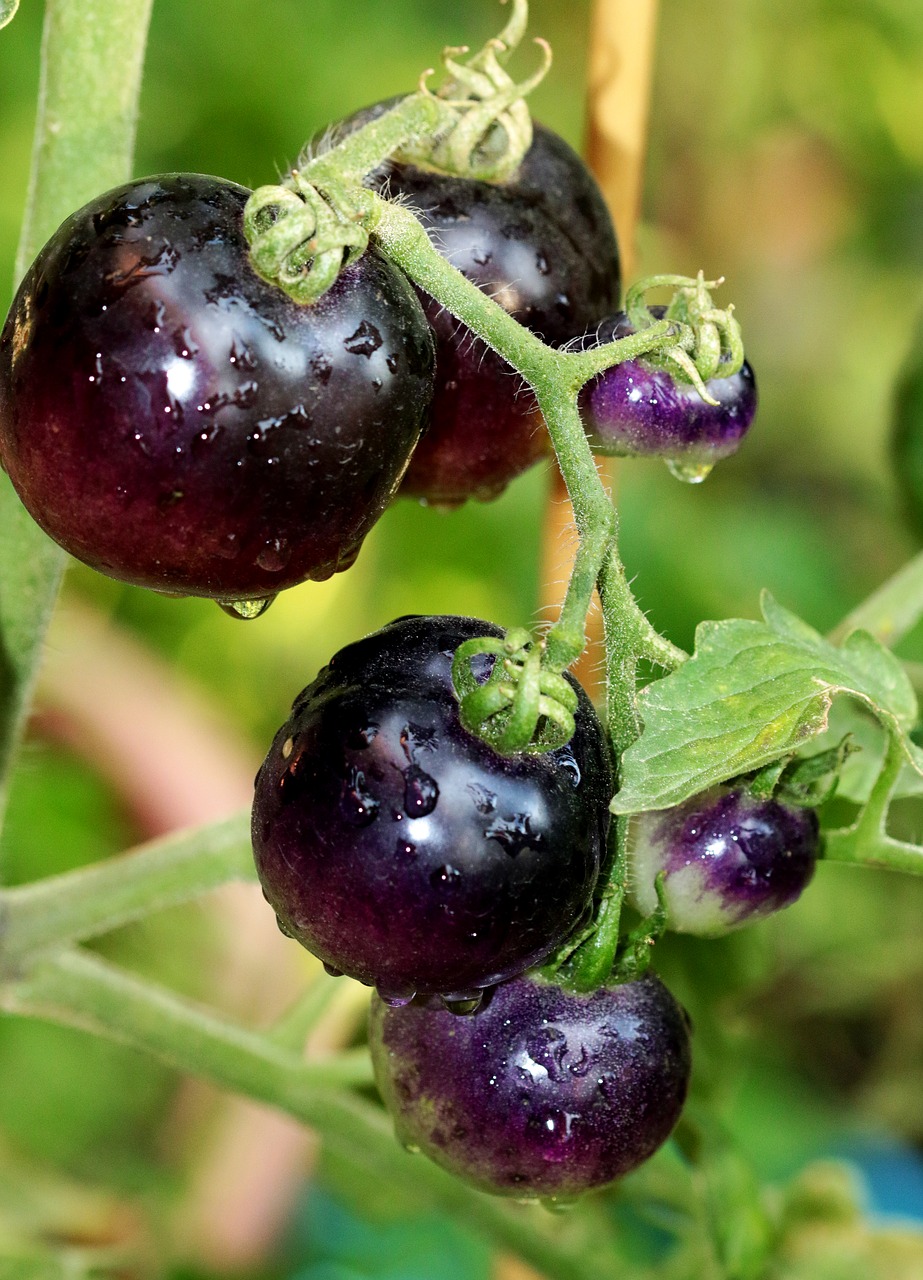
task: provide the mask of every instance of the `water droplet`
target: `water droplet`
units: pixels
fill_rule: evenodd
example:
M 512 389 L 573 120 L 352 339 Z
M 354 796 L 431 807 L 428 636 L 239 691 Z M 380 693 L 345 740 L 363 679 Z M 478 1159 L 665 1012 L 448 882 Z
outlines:
M 260 617 L 268 609 L 275 599 L 275 594 L 255 600 L 217 601 L 219 607 L 227 614 L 232 617 L 244 620 L 250 620 Z
M 286 540 L 276 538 L 267 542 L 256 558 L 256 565 L 268 572 L 280 572 L 287 564 L 291 556 L 291 550 Z
M 483 1000 L 483 991 L 466 997 L 446 996 L 442 997 L 443 1004 L 447 1011 L 457 1016 L 470 1016 L 477 1012 Z
M 327 962 L 322 962 L 325 972 L 331 977 L 335 978 L 343 975 L 343 971 Z
M 277 916 L 276 921 L 279 930 L 285 937 L 292 938 L 295 936 L 279 916 Z
M 287 760 L 291 756 L 294 745 L 294 741 L 292 737 L 287 737 L 283 743 L 281 750 L 282 757 Z
M 669 471 L 675 478 L 685 483 L 694 484 L 701 483 L 709 474 L 713 468 L 713 464 L 700 464 L 684 463 L 679 460 L 667 459 L 666 464 Z
M 432 812 L 436 806 L 439 795 L 439 788 L 435 780 L 417 766 L 411 765 L 404 773 L 405 784 L 404 795 L 404 810 L 408 817 L 423 817 Z
M 515 857 L 528 848 L 535 850 L 544 842 L 541 832 L 534 832 L 531 826 L 531 819 L 528 814 L 518 813 L 510 819 L 497 818 L 488 827 L 485 833 L 486 838 L 496 840 L 510 857 Z
M 382 344 L 382 338 L 378 329 L 368 321 L 364 320 L 350 337 L 344 340 L 344 346 L 347 352 L 369 358 Z
M 346 821 L 355 826 L 367 826 L 376 819 L 380 806 L 379 801 L 368 792 L 364 771 L 355 767 L 350 767 L 347 777 L 344 781 L 340 805 L 341 812 Z
M 420 1155 L 421 1149 L 419 1145 L 408 1140 L 409 1141 L 402 1141 L 402 1146 L 407 1153 L 411 1155 Z
M 416 993 L 414 991 L 406 992 L 401 992 L 389 991 L 378 985 L 377 989 L 379 997 L 388 1007 L 399 1008 L 404 1007 L 411 1003 Z
M 235 558 L 241 549 L 238 540 L 237 535 L 233 533 L 227 533 L 215 549 L 217 555 L 224 559 L 230 560 Z
M 388 369 L 392 374 L 396 374 L 400 366 L 400 361 L 398 356 L 396 353 L 392 353 L 387 357 L 386 362 Z
M 415 857 L 417 852 L 416 846 L 413 842 L 398 840 L 395 846 L 395 852 L 397 856 L 404 858 L 410 858 Z
M 461 872 L 450 864 L 444 864 L 433 871 L 430 876 L 430 883 L 432 887 L 437 889 L 451 885 L 457 884 L 461 879 Z
M 551 268 L 547 258 L 541 253 L 536 254 L 536 267 L 540 274 L 546 276 L 550 274 Z

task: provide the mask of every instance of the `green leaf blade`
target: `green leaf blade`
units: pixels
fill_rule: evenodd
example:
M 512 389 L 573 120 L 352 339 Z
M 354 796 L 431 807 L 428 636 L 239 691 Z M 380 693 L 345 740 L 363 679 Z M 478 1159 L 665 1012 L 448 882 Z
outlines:
M 615 812 L 628 813 L 672 807 L 718 783 L 764 766 L 793 751 L 826 729 L 832 701 L 840 694 L 857 698 L 901 741 L 910 766 L 923 770 L 923 755 L 905 736 L 917 717 L 916 697 L 901 664 L 869 634 L 855 631 L 839 650 L 767 595 L 763 599 L 764 622 L 741 620 L 702 623 L 697 630 L 694 656 L 677 671 L 645 688 L 638 699 L 645 730 L 623 756 L 623 785 L 612 806 Z

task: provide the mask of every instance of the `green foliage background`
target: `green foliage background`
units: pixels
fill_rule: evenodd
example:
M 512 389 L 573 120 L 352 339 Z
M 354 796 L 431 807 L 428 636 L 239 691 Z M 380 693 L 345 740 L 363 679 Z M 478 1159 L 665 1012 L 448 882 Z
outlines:
M 641 602 L 657 625 L 685 646 L 702 617 L 757 617 L 761 587 L 824 631 L 919 547 L 902 518 L 887 451 L 891 395 L 923 296 L 923 9 L 915 0 L 745 0 L 717 7 L 703 0 L 665 0 L 662 4 L 640 269 L 726 274 L 761 388 L 760 416 L 746 447 L 698 488 L 678 485 L 659 464 L 626 463 L 619 482 L 624 556 Z M 809 1158 L 885 1132 L 923 1147 L 923 882 L 824 865 L 801 903 L 782 918 L 718 943 L 663 943 L 661 965 L 699 1024 L 700 1088 L 714 1098 L 761 1177 L 788 1177 Z M 256 186 L 287 166 L 308 136 L 360 105 L 410 89 L 444 42 L 478 44 L 498 26 L 498 7 L 486 0 L 447 6 L 435 0 L 156 0 L 142 102 L 136 171 L 200 170 Z M 207 602 L 161 600 L 74 568 L 65 590 L 139 636 L 224 708 L 258 757 L 298 691 L 338 646 L 404 612 L 469 612 L 508 625 L 533 622 L 538 612 L 538 553 L 547 473 L 536 468 L 496 503 L 443 514 L 401 501 L 381 520 L 350 574 L 288 592 L 259 623 L 237 626 Z M 182 1197 L 182 1173 L 157 1137 L 177 1086 L 169 1071 L 80 1035 L 7 1019 L 0 1026 L 0 1131 L 12 1169 L 22 1160 L 157 1206 Z M 22 757 L 0 846 L 0 872 L 7 883 L 25 880 L 110 854 L 135 838 L 134 818 L 78 751 L 64 749 L 38 727 Z M 31 0 L 0 37 L 0 297 L 7 298 L 27 176 L 38 67 L 41 5 Z M 551 39 L 557 63 L 533 100 L 536 115 L 581 145 L 589 3 L 533 0 L 531 29 Z M 107 952 L 206 995 L 210 938 L 198 914 L 189 909 L 107 940 Z M 310 1257 L 298 1274 L 307 1280 L 413 1273 L 369 1270 L 367 1260 Z M 445 1280 L 486 1274 L 486 1257 L 459 1247 Z M 0 1224 L 9 1217 L 11 1239 L 30 1234 L 6 1203 L 0 1179 Z M 923 661 L 923 632 L 905 640 L 901 655 Z M 908 807 L 899 817 L 917 839 L 923 831 L 920 811 Z

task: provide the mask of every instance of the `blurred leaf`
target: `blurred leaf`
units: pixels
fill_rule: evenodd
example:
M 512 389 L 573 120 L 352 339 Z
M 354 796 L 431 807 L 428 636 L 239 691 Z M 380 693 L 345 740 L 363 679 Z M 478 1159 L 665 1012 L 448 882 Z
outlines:
M 639 698 L 645 729 L 624 755 L 623 786 L 612 806 L 615 812 L 630 813 L 676 805 L 714 784 L 758 768 L 794 750 L 826 728 L 833 696 L 848 693 L 870 708 L 902 743 L 908 760 L 923 774 L 923 754 L 906 736 L 917 716 L 916 698 L 902 665 L 868 633 L 854 631 L 839 650 L 764 593 L 762 603 L 765 623 L 742 620 L 702 623 L 697 630 L 695 655 L 677 671 L 645 688 Z
M 15 15 L 19 6 L 19 0 L 0 0 L 0 29 L 7 25 Z

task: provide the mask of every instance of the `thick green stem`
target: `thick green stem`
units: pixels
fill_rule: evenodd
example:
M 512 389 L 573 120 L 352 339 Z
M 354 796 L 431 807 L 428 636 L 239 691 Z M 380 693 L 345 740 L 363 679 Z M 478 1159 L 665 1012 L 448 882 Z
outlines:
M 0 972 L 13 972 L 26 956 L 49 946 L 88 939 L 168 906 L 186 901 L 233 879 L 253 878 L 255 874 L 249 832 L 249 815 L 244 813 L 212 825 L 179 833 L 104 862 L 21 886 L 0 890 Z
M 913 628 L 923 615 L 923 551 L 906 564 L 847 615 L 830 633 L 829 639 L 835 643 L 841 643 L 851 631 L 858 629 L 867 630 L 886 646 L 892 647 Z
M 64 951 L 42 957 L 25 977 L 0 987 L 0 1007 L 11 1013 L 37 1017 L 111 1037 L 146 1051 L 182 1071 L 201 1076 L 287 1112 L 315 1129 L 333 1151 L 368 1178 L 411 1185 L 423 1200 L 466 1222 L 473 1230 L 514 1251 L 554 1280 L 594 1280 L 611 1262 L 607 1240 L 595 1239 L 592 1253 L 562 1243 L 556 1222 L 541 1210 L 520 1208 L 478 1193 L 421 1157 L 409 1157 L 394 1139 L 391 1123 L 383 1110 L 345 1090 L 342 1084 L 355 1082 L 357 1074 L 355 1056 L 310 1062 L 268 1038 L 243 1028 L 84 952 Z
M 332 184 L 338 188 L 351 184 L 362 184 L 366 177 L 397 152 L 407 145 L 431 136 L 442 128 L 451 126 L 456 119 L 455 112 L 434 95 L 418 92 L 405 98 L 392 109 L 348 136 L 331 149 L 310 160 L 299 171 L 307 182 L 321 186 Z
M 29 189 L 16 264 L 17 282 L 43 243 L 66 216 L 96 194 L 130 177 L 142 64 L 152 0 L 47 0 L 38 106 Z M 0 482 L 0 816 L 5 802 L 8 773 L 22 730 L 46 631 L 65 564 L 65 556 L 27 516 L 5 477 Z

